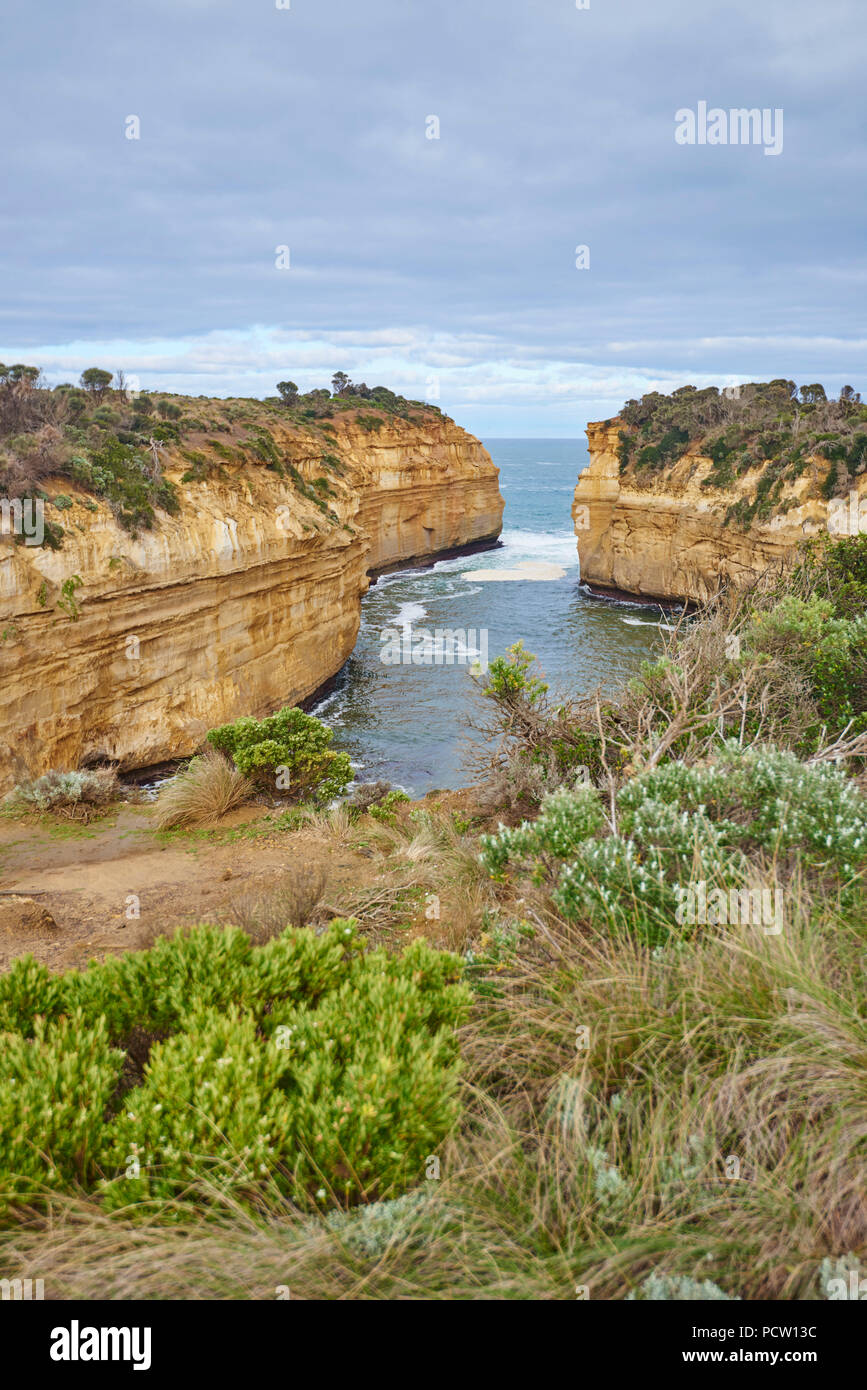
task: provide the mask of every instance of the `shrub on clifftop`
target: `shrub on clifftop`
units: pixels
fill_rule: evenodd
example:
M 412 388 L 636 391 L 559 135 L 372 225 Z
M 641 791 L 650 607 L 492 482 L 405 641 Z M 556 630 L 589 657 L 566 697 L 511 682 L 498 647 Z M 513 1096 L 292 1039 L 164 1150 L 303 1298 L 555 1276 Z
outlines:
M 329 800 L 343 794 L 352 778 L 349 754 L 334 752 L 330 747 L 333 732 L 314 717 L 295 707 L 287 707 L 262 720 L 246 717 L 210 731 L 207 737 L 211 746 L 231 758 L 238 771 L 261 786 L 274 790 L 290 791 L 294 798 L 313 796 L 320 800 Z
M 323 934 L 291 929 L 266 945 L 256 946 L 237 928 L 196 927 L 141 951 L 56 977 L 24 957 L 0 983 L 0 1217 L 11 1203 L 32 1200 L 47 1188 L 91 1191 L 110 1209 L 147 1201 L 161 1220 L 196 1215 L 217 1189 L 249 1204 L 279 1192 L 298 1204 L 343 1205 L 395 1194 L 423 1180 L 425 1160 L 449 1132 L 459 1114 L 457 1025 L 463 1021 L 470 1003 L 458 960 L 417 941 L 399 956 L 364 949 L 351 920 L 335 919 Z
M 101 808 L 106 807 L 118 798 L 120 791 L 115 773 L 112 769 L 84 770 L 64 772 L 52 770 L 35 779 L 27 779 L 18 784 L 5 799 L 3 807 L 13 815 L 50 813 L 85 822 Z

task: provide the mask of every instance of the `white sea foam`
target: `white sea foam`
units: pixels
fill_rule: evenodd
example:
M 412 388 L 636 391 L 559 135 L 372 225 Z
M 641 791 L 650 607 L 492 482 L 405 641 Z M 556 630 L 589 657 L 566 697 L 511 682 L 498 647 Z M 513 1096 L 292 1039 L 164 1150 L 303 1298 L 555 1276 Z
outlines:
M 646 620 L 628 616 L 622 616 L 620 620 L 624 623 L 631 626 L 647 626 L 668 631 L 676 631 L 672 625 L 662 621 Z
M 576 569 L 578 565 L 576 539 L 573 532 L 559 533 L 537 532 L 524 529 L 510 529 L 502 531 L 501 546 L 494 550 L 482 552 L 472 557 L 473 575 L 489 569 L 512 568 L 524 563 L 543 563 L 556 565 L 566 569 Z M 464 572 L 468 562 L 467 556 L 437 562 L 434 572 L 441 574 L 458 569 Z
M 400 627 L 409 626 L 420 621 L 427 616 L 427 610 L 424 605 L 416 602 L 406 602 L 401 605 L 390 626 Z
M 339 723 L 344 707 L 346 691 L 339 688 L 328 693 L 312 707 L 310 712 L 317 718 L 329 724 Z M 331 718 L 325 718 L 326 714 Z
M 537 532 L 524 529 L 505 530 L 502 535 L 503 549 L 495 554 L 503 557 L 503 563 L 510 565 L 524 561 L 536 561 L 557 564 L 567 567 L 577 567 L 578 561 L 576 536 L 572 531 L 560 533 Z
M 409 567 L 405 570 L 398 570 L 379 576 L 375 584 L 371 585 L 370 592 L 374 594 L 379 593 L 396 583 L 404 582 L 409 574 L 413 573 L 413 567 Z

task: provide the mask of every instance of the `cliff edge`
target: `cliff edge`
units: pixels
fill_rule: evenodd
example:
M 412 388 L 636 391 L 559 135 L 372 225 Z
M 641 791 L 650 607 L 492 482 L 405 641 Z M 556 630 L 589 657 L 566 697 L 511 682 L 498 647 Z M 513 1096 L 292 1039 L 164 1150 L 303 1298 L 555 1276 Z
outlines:
M 842 426 L 828 401 L 810 429 L 810 413 L 796 400 L 793 412 L 769 425 L 764 396 L 730 402 L 717 392 L 718 404 L 699 392 L 700 410 L 686 388 L 672 397 L 656 397 L 647 410 L 637 401 L 618 418 L 587 424 L 590 464 L 578 479 L 572 510 L 582 579 L 594 589 L 673 601 L 704 602 L 725 585 L 746 586 L 770 568 L 786 565 L 805 541 L 823 533 L 840 536 L 867 529 L 867 433 L 859 400 L 845 414 Z
M 481 443 L 438 412 L 420 407 L 405 417 L 345 410 L 326 420 L 297 421 L 269 403 L 190 400 L 183 436 L 150 446 L 162 496 L 172 500 L 171 511 L 155 509 L 152 525 L 140 525 L 88 483 L 106 458 L 121 458 L 124 445 L 74 458 L 61 475 L 39 477 L 44 516 L 61 527 L 59 548 L 24 544 L 8 524 L 0 538 L 0 791 L 26 776 L 107 758 L 128 770 L 193 753 L 209 728 L 244 714 L 258 716 L 306 698 L 337 672 L 354 647 L 360 621 L 360 601 L 373 572 L 426 559 L 453 548 L 495 541 L 504 509 L 496 469 Z

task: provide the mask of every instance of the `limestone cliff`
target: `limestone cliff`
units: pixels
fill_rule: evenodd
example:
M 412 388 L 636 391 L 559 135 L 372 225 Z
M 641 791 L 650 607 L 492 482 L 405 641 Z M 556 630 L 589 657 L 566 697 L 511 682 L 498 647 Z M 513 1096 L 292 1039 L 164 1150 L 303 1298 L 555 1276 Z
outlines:
M 792 556 L 801 542 L 824 531 L 843 535 L 855 530 L 867 507 L 867 480 L 854 479 L 849 497 L 826 500 L 820 488 L 831 466 L 823 459 L 811 456 L 801 477 L 786 481 L 770 514 L 745 526 L 727 515 L 734 505 L 749 503 L 756 495 L 758 468 L 736 477 L 728 487 L 702 487 L 714 468 L 711 458 L 691 449 L 663 471 L 640 470 L 631 465 L 623 469 L 618 451 L 622 421 L 616 419 L 586 425 L 591 464 L 579 477 L 572 510 L 582 579 L 595 589 L 670 600 L 705 601 L 724 584 L 745 585 Z
M 342 413 L 326 426 L 283 424 L 276 410 L 263 415 L 270 440 L 265 457 L 246 454 L 229 431 L 217 440 L 206 430 L 162 451 L 162 475 L 178 485 L 179 514 L 158 513 L 156 527 L 131 535 L 108 506 L 63 478 L 43 482 L 46 495 L 61 494 L 62 512 L 46 508 L 65 528 L 62 548 L 31 547 L 0 537 L 0 792 L 20 778 L 106 756 L 130 769 L 195 752 L 208 728 L 244 714 L 260 715 L 309 696 L 341 667 L 354 646 L 360 621 L 360 602 L 372 572 L 477 542 L 493 541 L 500 531 L 503 506 L 496 469 L 481 443 L 435 411 L 376 423 Z

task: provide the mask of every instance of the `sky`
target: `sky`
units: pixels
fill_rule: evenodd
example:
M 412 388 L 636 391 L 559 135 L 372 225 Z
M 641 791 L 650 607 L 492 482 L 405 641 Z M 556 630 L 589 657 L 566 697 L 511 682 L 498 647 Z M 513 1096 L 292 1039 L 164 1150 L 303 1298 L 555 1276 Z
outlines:
M 867 22 L 862 0 L 590 0 L 465 0 L 76 0 L 44 0 L 4 14 L 0 90 L 4 143 L 0 239 L 0 361 L 38 363 L 54 385 L 93 365 L 123 370 L 142 386 L 206 395 L 269 395 L 278 380 L 293 379 L 302 390 L 327 385 L 334 371 L 434 403 L 481 436 L 573 436 L 643 391 L 783 377 L 867 391 L 865 86 Z M 781 148 L 735 142 L 729 119 L 701 144 L 677 139 L 703 101 L 708 110 L 766 110 Z

